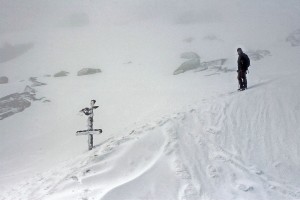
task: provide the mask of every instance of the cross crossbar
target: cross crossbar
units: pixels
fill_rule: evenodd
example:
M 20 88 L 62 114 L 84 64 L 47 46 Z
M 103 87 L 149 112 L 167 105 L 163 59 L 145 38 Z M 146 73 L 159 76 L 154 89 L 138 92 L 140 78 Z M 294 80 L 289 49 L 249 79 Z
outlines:
M 82 135 L 86 135 L 93 134 L 93 135 L 96 134 L 101 134 L 102 133 L 102 129 L 93 129 L 91 130 L 84 130 L 78 131 L 76 132 L 76 136 Z

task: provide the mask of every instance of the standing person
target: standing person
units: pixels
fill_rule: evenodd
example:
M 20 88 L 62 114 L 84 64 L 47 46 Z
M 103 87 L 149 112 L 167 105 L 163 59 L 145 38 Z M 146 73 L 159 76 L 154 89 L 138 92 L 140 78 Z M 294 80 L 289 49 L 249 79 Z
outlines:
M 239 86 L 240 86 L 238 90 L 242 91 L 243 90 L 247 89 L 247 78 L 246 76 L 248 68 L 250 65 L 250 60 L 248 56 L 243 52 L 241 48 L 238 48 L 237 51 L 239 56 L 238 59 L 237 63 L 238 67 L 238 71 L 237 69 L 238 74 L 237 78 L 239 82 Z

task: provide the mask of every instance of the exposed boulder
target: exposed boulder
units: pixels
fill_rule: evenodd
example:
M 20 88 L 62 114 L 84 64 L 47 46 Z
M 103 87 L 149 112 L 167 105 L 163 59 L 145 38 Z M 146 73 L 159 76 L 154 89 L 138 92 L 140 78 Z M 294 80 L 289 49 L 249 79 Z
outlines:
M 194 71 L 197 72 L 205 70 L 209 70 L 207 69 L 212 70 L 218 72 L 226 72 L 224 73 L 229 72 L 236 71 L 236 69 L 228 69 L 225 67 L 223 67 L 223 66 L 227 60 L 228 59 L 218 59 L 214 60 L 200 63 L 201 67 Z
M 35 98 L 35 94 L 27 92 L 22 92 L 24 93 L 16 93 L 0 98 L 0 120 L 2 120 L 19 112 L 21 112 L 25 110 L 27 108 L 31 106 L 31 101 L 40 100 Z
M 31 87 L 35 87 L 45 85 L 46 85 L 48 84 L 37 81 L 37 78 L 35 77 L 30 77 L 29 80 L 30 81 L 32 82 Z
M 223 66 L 227 60 L 228 59 L 218 59 L 205 62 L 200 62 L 200 57 L 197 53 L 193 52 L 186 52 L 182 54 L 181 53 L 181 58 L 186 59 L 188 59 L 189 60 L 185 62 L 180 65 L 180 67 L 175 70 L 173 74 L 176 75 L 183 73 L 190 70 L 194 70 L 194 72 L 198 72 L 206 70 L 212 70 L 216 72 L 230 72 L 235 71 L 235 70 L 224 67 Z
M 4 76 L 1 76 L 0 79 L 0 84 L 4 84 L 8 83 L 8 77 Z
M 24 92 L 29 92 L 27 93 L 35 94 L 36 92 L 36 90 L 31 87 L 27 85 L 24 90 Z
M 66 76 L 70 73 L 65 71 L 61 71 L 56 73 L 52 76 L 57 77 L 61 77 Z
M 190 60 L 186 61 L 180 65 L 180 67 L 176 69 L 173 73 L 175 75 L 182 73 L 184 73 L 186 71 L 196 69 L 200 67 L 200 58 L 198 54 L 193 52 L 186 52 L 182 54 L 181 53 L 181 58 L 185 59 L 189 59 Z
M 266 50 L 258 50 L 254 51 L 251 51 L 247 52 L 248 57 L 249 55 L 250 60 L 252 60 L 257 61 L 262 59 L 267 56 L 270 56 L 271 55 L 270 51 Z
M 84 68 L 80 70 L 80 72 L 79 70 L 77 74 L 78 76 L 89 75 L 97 73 L 101 73 L 101 69 L 91 68 Z
M 299 29 L 295 31 L 289 35 L 286 39 L 287 43 L 288 42 L 293 46 L 300 46 L 300 29 Z
M 199 55 L 197 53 L 193 52 L 184 52 L 186 53 L 182 53 L 180 57 L 184 59 L 200 59 Z

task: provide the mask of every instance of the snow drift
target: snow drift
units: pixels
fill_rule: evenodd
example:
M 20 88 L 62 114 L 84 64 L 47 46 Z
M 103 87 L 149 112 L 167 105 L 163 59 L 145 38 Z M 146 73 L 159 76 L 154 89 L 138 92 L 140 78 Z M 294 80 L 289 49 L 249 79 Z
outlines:
M 100 1 L 61 3 L 26 1 L 18 4 L 14 1 L 3 2 L 1 28 L 1 43 L 8 43 L 15 47 L 19 44 L 35 44 L 18 54 L 5 52 L 6 60 L 0 63 L 1 76 L 9 77 L 9 82 L 1 85 L 1 104 L 10 108 L 0 108 L 1 112 L 9 110 L 12 114 L 0 120 L 0 200 L 23 199 L 67 200 L 108 199 L 190 199 L 213 200 L 234 199 L 293 200 L 300 199 L 300 150 L 299 125 L 300 115 L 299 72 L 299 47 L 295 44 L 300 16 L 300 4 L 293 0 L 286 2 L 268 0 L 245 2 L 235 0 L 228 2 L 190 0 L 185 2 L 175 1 L 171 3 L 154 1 L 128 1 L 120 2 Z M 96 99 L 100 107 L 95 111 L 94 128 L 103 128 L 103 133 L 95 138 L 93 151 L 87 151 L 87 137 L 75 135 L 76 131 L 86 127 L 86 118 L 77 112 L 87 106 L 91 99 Z M 252 60 L 248 77 L 248 90 L 237 93 L 236 66 L 236 47 L 242 47 Z M 172 74 L 183 62 L 180 56 L 186 52 L 194 52 L 201 67 L 174 75 Z M 32 95 L 22 96 L 26 109 L 10 106 L 11 94 L 21 94 L 25 92 Z M 77 72 L 83 68 L 101 69 L 101 73 L 77 76 Z M 24 18 L 23 23 L 14 23 L 16 18 L 12 13 Z M 58 72 L 68 72 L 67 76 L 53 77 Z M 33 11 L 40 10 L 34 15 L 27 15 Z

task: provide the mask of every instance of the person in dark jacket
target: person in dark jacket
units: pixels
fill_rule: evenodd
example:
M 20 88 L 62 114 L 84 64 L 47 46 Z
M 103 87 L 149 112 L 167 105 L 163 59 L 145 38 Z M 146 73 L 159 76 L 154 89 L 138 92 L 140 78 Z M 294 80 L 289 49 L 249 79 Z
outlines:
M 247 78 L 246 76 L 248 68 L 250 65 L 250 60 L 248 56 L 243 52 L 241 48 L 238 48 L 237 51 L 239 56 L 238 59 L 237 63 L 238 67 L 238 71 L 237 69 L 238 74 L 237 78 L 239 82 L 239 86 L 240 86 L 238 90 L 243 90 L 247 89 Z

